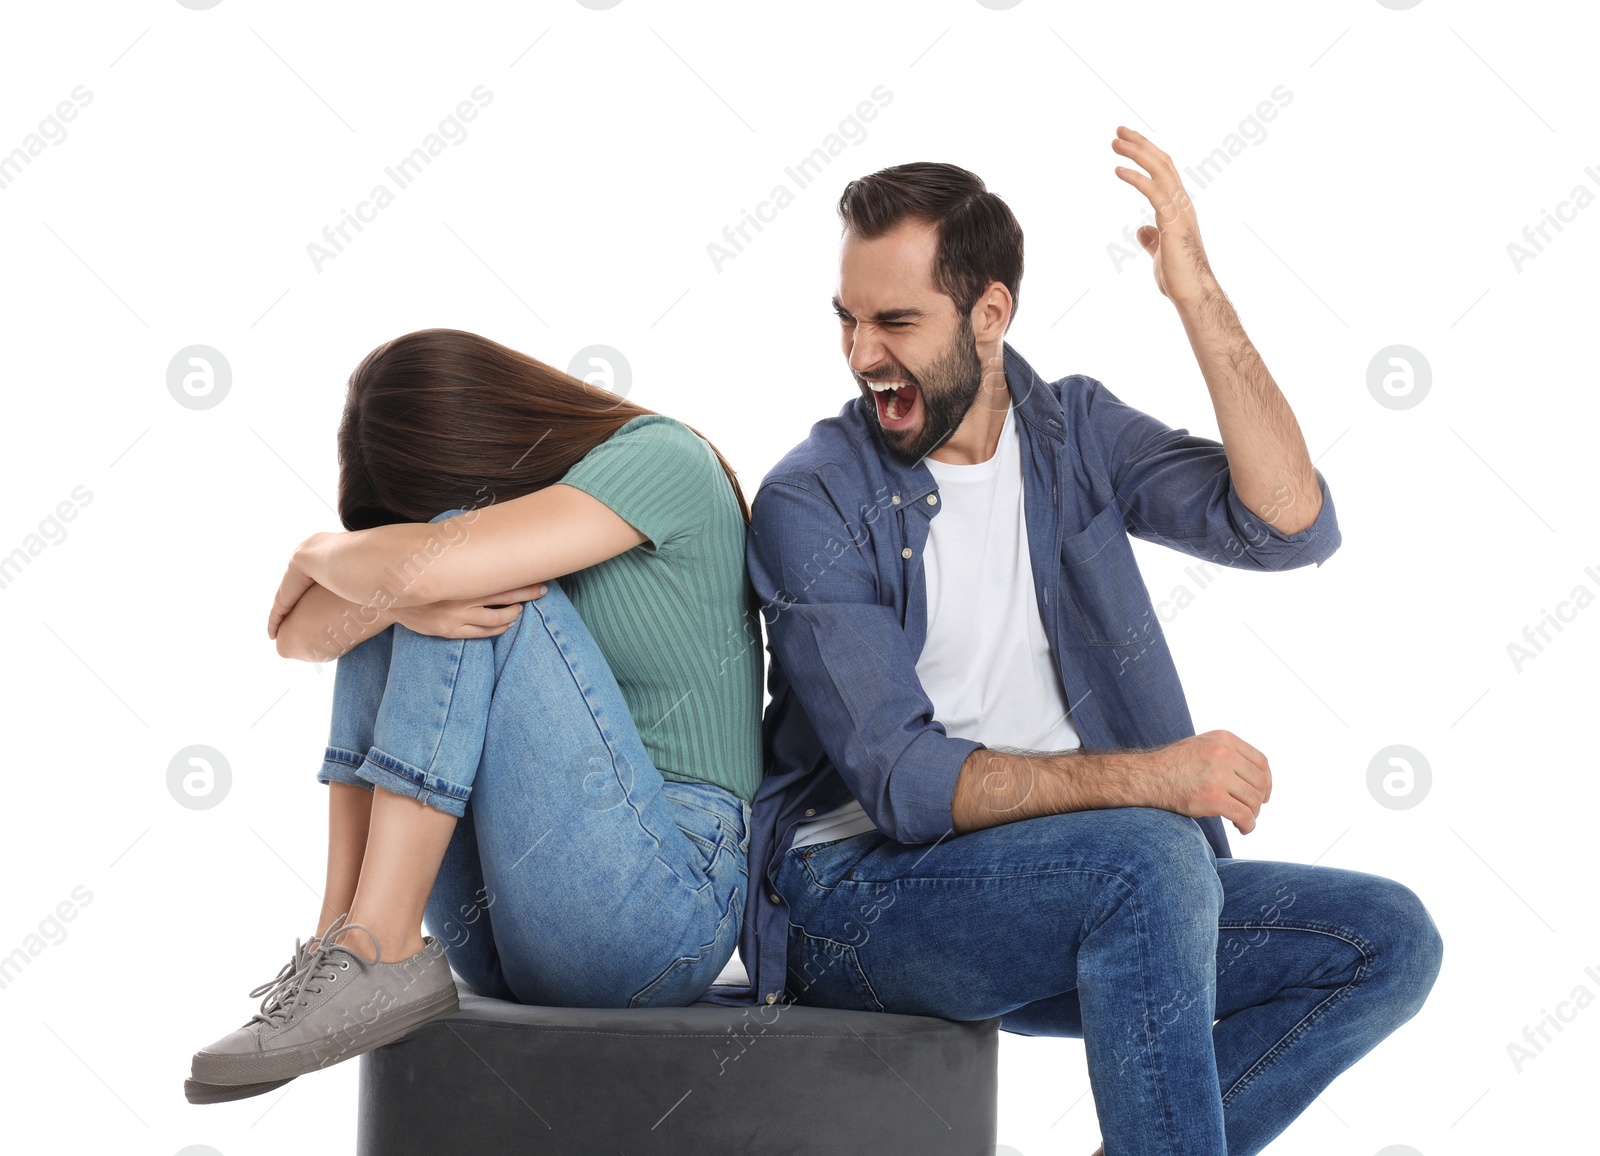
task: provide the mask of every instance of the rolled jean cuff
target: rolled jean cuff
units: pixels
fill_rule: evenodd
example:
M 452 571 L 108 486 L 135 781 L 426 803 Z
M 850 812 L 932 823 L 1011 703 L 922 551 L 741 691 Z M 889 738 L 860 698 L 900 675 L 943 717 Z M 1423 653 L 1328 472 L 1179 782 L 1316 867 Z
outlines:
M 373 746 L 354 773 L 375 786 L 380 786 L 396 794 L 409 797 L 458 818 L 463 817 L 470 788 L 446 780 L 418 769 Z
M 327 746 L 325 754 L 325 760 L 316 775 L 318 781 L 324 783 L 342 783 L 368 790 L 373 789 L 373 784 L 362 778 L 356 770 L 364 762 L 364 757 L 361 753 L 335 747 Z

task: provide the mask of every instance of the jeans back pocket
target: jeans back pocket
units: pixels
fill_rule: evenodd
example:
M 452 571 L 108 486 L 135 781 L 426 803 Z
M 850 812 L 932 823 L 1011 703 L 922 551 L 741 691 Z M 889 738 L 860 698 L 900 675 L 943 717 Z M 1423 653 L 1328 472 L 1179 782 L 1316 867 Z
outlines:
M 741 878 L 747 877 L 748 821 L 749 805 L 738 796 L 714 784 L 669 780 L 663 783 L 663 793 L 673 806 L 676 824 L 698 856 L 701 870 L 708 875 L 721 871 L 719 861 L 736 866 Z

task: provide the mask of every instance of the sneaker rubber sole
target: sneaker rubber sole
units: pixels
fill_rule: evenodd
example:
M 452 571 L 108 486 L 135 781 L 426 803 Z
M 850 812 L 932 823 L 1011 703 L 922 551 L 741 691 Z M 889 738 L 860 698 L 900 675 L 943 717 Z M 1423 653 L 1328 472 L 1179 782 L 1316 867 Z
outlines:
M 184 1082 L 184 1090 L 187 1101 L 192 1104 L 206 1104 L 235 1101 L 263 1094 L 290 1082 L 288 1078 L 250 1084 L 233 1085 L 211 1084 L 186 1078 Z

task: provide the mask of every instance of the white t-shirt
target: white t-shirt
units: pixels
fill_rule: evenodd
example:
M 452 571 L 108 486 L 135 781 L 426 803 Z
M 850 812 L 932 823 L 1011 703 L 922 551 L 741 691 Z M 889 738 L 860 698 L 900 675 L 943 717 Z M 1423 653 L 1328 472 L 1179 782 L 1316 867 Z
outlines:
M 927 595 L 927 638 L 915 665 L 919 679 L 946 733 L 990 746 L 1060 752 L 1080 745 L 1041 619 L 1032 574 L 1024 511 L 1020 437 L 1009 408 L 994 456 L 980 464 L 960 465 L 924 460 L 937 483 L 941 509 L 931 521 L 923 560 Z M 803 846 L 876 829 L 855 799 L 798 826 L 792 846 Z

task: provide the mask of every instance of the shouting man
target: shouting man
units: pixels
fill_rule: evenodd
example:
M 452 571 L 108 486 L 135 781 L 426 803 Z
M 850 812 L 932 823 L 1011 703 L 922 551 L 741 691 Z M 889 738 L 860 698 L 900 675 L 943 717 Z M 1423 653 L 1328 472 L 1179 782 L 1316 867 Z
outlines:
M 1358 871 L 1231 858 L 1222 819 L 1248 834 L 1273 790 L 1267 756 L 1226 729 L 1195 735 L 1182 688 L 1129 542 L 1130 534 L 1218 564 L 1271 571 L 1324 562 L 1341 543 L 1332 502 L 1291 411 L 1210 270 L 1193 210 L 1171 159 L 1139 133 L 1120 127 L 1112 150 L 1142 168 L 1115 172 L 1152 202 L 1158 223 L 1137 233 L 1192 345 L 1220 425 L 1221 443 L 1163 425 L 1084 374 L 1047 382 L 1003 339 L 1017 308 L 1024 238 L 1011 210 L 972 173 L 945 163 L 906 163 L 849 183 L 838 204 L 844 230 L 834 308 L 856 396 L 768 474 L 754 502 L 747 563 L 769 627 L 771 701 L 764 725 L 768 773 L 754 806 L 744 957 L 754 999 L 966 1019 L 998 1017 L 1006 1031 L 1083 1038 L 1106 1153 L 1241 1156 L 1263 1149 L 1339 1074 L 1420 1010 L 1440 967 L 1441 939 L 1421 901 L 1403 885 Z

